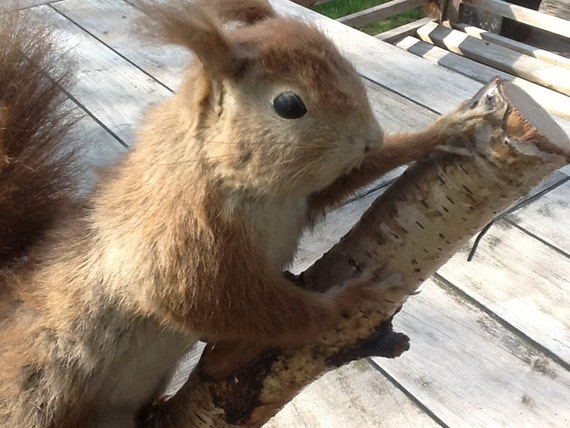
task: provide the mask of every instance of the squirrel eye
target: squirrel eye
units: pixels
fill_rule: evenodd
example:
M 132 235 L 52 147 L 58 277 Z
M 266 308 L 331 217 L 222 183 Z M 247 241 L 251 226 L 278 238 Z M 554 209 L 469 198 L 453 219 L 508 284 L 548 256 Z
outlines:
M 302 99 L 298 95 L 293 92 L 284 92 L 276 97 L 273 103 L 275 110 L 280 117 L 287 119 L 297 119 L 303 117 L 307 113 L 307 109 Z

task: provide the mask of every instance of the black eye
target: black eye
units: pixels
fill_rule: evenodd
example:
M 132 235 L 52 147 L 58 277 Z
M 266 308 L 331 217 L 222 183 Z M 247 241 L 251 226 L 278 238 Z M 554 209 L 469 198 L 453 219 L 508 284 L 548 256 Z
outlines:
M 307 109 L 304 103 L 300 97 L 296 94 L 292 92 L 284 92 L 276 97 L 273 103 L 275 110 L 280 117 L 287 119 L 297 119 L 303 117 L 307 113 Z

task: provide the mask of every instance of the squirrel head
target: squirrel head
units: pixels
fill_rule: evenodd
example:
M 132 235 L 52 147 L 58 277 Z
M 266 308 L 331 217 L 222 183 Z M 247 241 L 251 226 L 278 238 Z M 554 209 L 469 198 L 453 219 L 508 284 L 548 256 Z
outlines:
M 143 9 L 159 26 L 159 31 L 169 41 L 189 48 L 196 57 L 176 97 L 177 113 L 185 123 L 193 123 L 191 134 L 183 143 L 196 145 L 211 171 L 235 188 L 252 190 L 258 193 L 308 195 L 324 188 L 359 164 L 368 150 L 382 144 L 383 133 L 371 110 L 363 83 L 354 68 L 318 29 L 299 20 L 279 17 L 266 0 L 218 0 L 211 2 L 175 2 L 158 6 L 146 3 Z

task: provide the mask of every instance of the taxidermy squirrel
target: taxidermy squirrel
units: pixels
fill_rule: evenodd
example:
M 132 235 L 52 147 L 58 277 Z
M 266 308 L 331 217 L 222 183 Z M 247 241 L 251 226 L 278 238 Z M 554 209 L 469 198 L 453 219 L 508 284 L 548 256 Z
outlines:
M 213 342 L 236 341 L 258 347 L 293 345 L 307 341 L 334 325 L 345 311 L 375 297 L 376 287 L 359 281 L 350 282 L 323 294 L 308 292 L 288 281 L 281 272 L 292 262 L 300 235 L 326 209 L 339 204 L 355 190 L 397 166 L 427 156 L 440 141 L 438 122 L 423 133 L 384 136 L 372 113 L 363 84 L 353 67 L 318 30 L 301 21 L 279 17 L 266 0 L 222 0 L 142 6 L 146 19 L 166 41 L 188 47 L 195 55 L 178 94 L 149 110 L 136 143 L 124 159 L 104 173 L 90 196 L 80 196 L 79 156 L 65 137 L 73 122 L 66 116 L 64 90 L 68 85 L 68 67 L 43 30 L 24 21 L 15 11 L 2 10 L 0 31 L 0 425 L 4 427 L 134 427 L 138 410 L 154 401 L 182 354 L 200 338 Z

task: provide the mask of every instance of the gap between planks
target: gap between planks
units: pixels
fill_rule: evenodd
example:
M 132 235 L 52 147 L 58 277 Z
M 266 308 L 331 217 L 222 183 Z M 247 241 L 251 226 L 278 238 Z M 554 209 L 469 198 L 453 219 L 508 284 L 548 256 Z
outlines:
M 433 22 L 418 29 L 417 34 L 422 40 L 461 55 L 465 56 L 492 67 L 518 76 L 570 96 L 570 70 L 512 50 L 503 46 L 476 38 L 460 31 L 448 28 Z
M 524 90 L 544 108 L 551 113 L 558 124 L 570 135 L 570 97 L 502 71 L 496 69 L 468 58 L 446 50 L 408 35 L 394 45 L 429 61 L 435 63 L 479 81 L 485 83 L 498 76 L 514 83 Z

